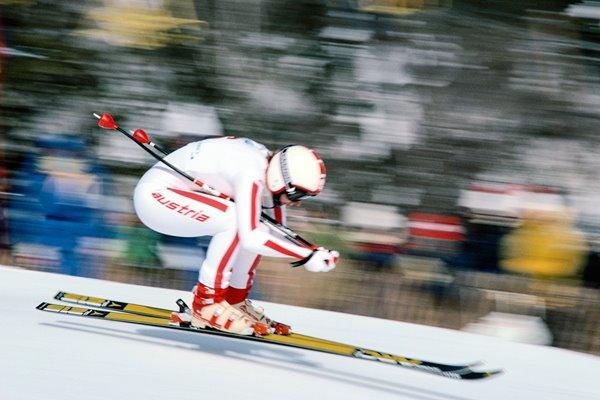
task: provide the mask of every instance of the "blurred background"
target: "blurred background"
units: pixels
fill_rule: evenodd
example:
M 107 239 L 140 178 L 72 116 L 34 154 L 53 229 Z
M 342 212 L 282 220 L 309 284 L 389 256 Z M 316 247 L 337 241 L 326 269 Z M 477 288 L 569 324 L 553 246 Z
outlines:
M 31 269 L 186 290 L 192 289 L 209 238 L 183 239 L 156 234 L 140 224 L 132 209 L 132 192 L 137 180 L 155 161 L 122 134 L 98 129 L 93 113 L 111 113 L 121 127 L 146 130 L 156 143 L 170 149 L 210 135 L 249 136 L 274 150 L 292 142 L 313 146 L 325 161 L 329 174 L 325 192 L 290 212 L 289 225 L 312 241 L 342 252 L 339 268 L 328 274 L 309 274 L 278 259 L 263 259 L 252 294 L 256 299 L 346 312 L 501 336 L 508 339 L 600 354 L 600 103 L 600 1 L 401 0 L 98 0 L 92 1 L 0 0 L 0 262 Z

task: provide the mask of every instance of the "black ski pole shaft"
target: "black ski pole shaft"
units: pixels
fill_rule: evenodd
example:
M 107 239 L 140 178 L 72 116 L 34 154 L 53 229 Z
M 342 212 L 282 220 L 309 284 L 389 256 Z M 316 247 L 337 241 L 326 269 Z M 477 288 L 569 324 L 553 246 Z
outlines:
M 270 224 L 276 228 L 280 231 L 284 233 L 285 236 L 297 242 L 296 244 L 306 247 L 313 248 L 314 246 L 309 242 L 293 231 L 285 226 L 281 224 L 275 219 L 262 211 L 261 216 L 263 221 Z
M 99 120 L 98 125 L 103 128 L 117 130 L 135 142 L 153 157 L 167 166 L 185 178 L 189 180 L 210 194 L 226 200 L 231 200 L 229 197 L 213 189 L 199 180 L 181 170 L 165 159 L 166 152 L 153 144 L 151 145 L 163 154 L 158 154 L 148 147 L 152 142 L 148 139 L 147 135 L 143 130 L 139 129 L 132 134 L 126 130 L 118 126 L 114 121 L 110 115 L 105 113 L 101 116 L 94 114 L 95 117 Z
M 118 126 L 110 115 L 105 113 L 101 116 L 95 113 L 93 114 L 98 120 L 98 125 L 105 129 L 111 129 L 119 131 L 132 140 L 152 156 L 185 178 L 191 181 L 209 194 L 223 199 L 233 201 L 230 197 L 220 192 L 181 170 L 166 160 L 164 159 L 169 153 L 151 141 L 144 130 L 138 129 L 132 133 Z M 287 239 L 300 246 L 304 247 L 315 248 L 312 244 L 267 214 L 262 211 L 261 219 L 283 234 Z M 149 146 L 150 146 L 162 154 L 153 151 Z

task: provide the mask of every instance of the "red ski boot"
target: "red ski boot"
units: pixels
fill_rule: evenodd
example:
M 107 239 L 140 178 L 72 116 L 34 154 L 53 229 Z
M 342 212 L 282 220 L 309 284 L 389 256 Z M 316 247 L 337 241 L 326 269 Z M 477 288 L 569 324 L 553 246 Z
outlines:
M 290 326 L 274 321 L 265 315 L 264 308 L 259 306 L 256 306 L 247 298 L 249 289 L 239 289 L 230 287 L 227 295 L 227 299 L 233 307 L 243 313 L 243 314 L 257 325 L 259 324 L 264 325 L 267 329 L 267 333 L 273 333 L 283 335 L 288 335 L 292 333 Z
M 198 282 L 194 292 L 194 298 L 192 306 L 192 314 L 191 325 L 198 328 L 204 328 L 208 327 L 222 331 L 243 335 L 251 335 L 255 333 L 254 323 L 247 316 L 230 305 L 225 299 L 227 289 L 212 289 Z M 261 327 L 257 327 L 259 331 L 262 331 Z

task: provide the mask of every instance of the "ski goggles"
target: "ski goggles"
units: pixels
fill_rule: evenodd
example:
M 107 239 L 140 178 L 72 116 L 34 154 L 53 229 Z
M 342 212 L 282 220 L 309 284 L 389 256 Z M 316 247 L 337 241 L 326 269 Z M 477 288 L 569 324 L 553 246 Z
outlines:
M 285 194 L 288 200 L 292 202 L 296 202 L 301 201 L 307 198 L 316 196 L 313 194 L 300 189 L 294 188 L 291 190 L 284 190 L 281 192 L 273 195 L 273 199 L 275 207 L 279 207 L 282 205 L 281 200 L 281 194 Z
M 316 196 L 315 195 L 306 191 L 296 188 L 292 188 L 291 190 L 287 189 L 283 192 L 285 192 L 288 199 L 293 202 L 300 201 L 307 198 Z

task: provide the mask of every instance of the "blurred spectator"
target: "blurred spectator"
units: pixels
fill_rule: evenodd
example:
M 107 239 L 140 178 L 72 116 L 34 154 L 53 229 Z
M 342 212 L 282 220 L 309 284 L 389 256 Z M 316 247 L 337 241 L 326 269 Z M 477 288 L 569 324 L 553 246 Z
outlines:
M 364 228 L 357 230 L 351 231 L 349 239 L 352 250 L 352 257 L 357 260 L 362 262 L 365 269 L 382 270 L 393 268 L 397 255 L 401 252 L 402 239 L 401 241 L 401 232 L 397 231 Z
M 526 185 L 497 182 L 482 181 L 473 183 L 461 191 L 458 201 L 458 205 L 463 211 L 465 222 L 465 238 L 458 256 L 449 259 L 448 264 L 455 267 L 494 272 L 501 270 L 501 248 L 505 235 L 512 231 L 514 227 L 518 225 L 520 219 L 519 210 L 530 204 L 536 205 L 528 214 L 535 212 L 541 213 L 543 208 L 547 210 L 555 210 L 557 215 L 564 207 L 565 200 L 563 194 L 553 187 Z
M 521 225 L 512 232 L 506 235 L 502 242 L 502 254 L 501 267 L 507 271 L 543 278 L 578 278 L 586 255 L 586 245 L 582 233 L 575 228 L 571 212 L 564 207 L 536 205 L 529 207 L 523 212 Z
M 510 229 L 507 225 L 500 224 L 497 221 L 485 220 L 466 215 L 464 224 L 465 236 L 456 257 L 451 257 L 447 259 L 447 265 L 456 268 L 462 268 L 490 272 L 495 272 L 499 271 L 500 249 L 500 244 L 503 237 Z
M 7 213 L 6 209 L 7 205 L 8 188 L 8 184 L 7 180 L 8 174 L 4 166 L 0 164 L 0 264 L 8 263 L 9 257 L 9 247 L 8 228 Z
M 85 265 L 77 249 L 80 239 L 86 236 L 106 236 L 105 224 L 101 215 L 101 195 L 105 192 L 103 174 L 96 166 L 93 160 L 88 157 L 84 141 L 75 136 L 46 134 L 40 136 L 35 147 L 40 153 L 36 155 L 30 154 L 23 164 L 21 170 L 15 172 L 13 179 L 16 184 L 14 190 L 22 195 L 10 203 L 10 237 L 15 253 L 34 260 L 39 252 L 35 265 L 47 269 L 56 269 L 62 273 L 86 275 Z M 48 254 L 56 255 L 48 259 Z
M 111 227 L 111 239 L 97 239 L 89 241 L 88 246 L 83 248 L 84 252 L 88 249 L 90 254 L 95 254 L 102 261 L 96 265 L 96 274 L 98 278 L 151 286 L 167 286 L 168 282 L 163 275 L 157 247 L 160 235 L 143 227 L 135 214 L 130 209 L 121 209 L 107 214 L 107 220 Z
M 376 204 L 350 202 L 343 207 L 342 214 L 342 219 L 348 230 L 345 237 L 351 249 L 351 254 L 353 258 L 363 263 L 363 267 L 377 270 L 392 268 L 400 251 L 405 240 L 406 222 L 405 217 L 398 213 L 396 207 Z
M 589 245 L 590 249 L 584 266 L 582 276 L 583 284 L 588 287 L 596 288 L 600 288 L 600 238 L 596 235 L 589 239 Z
M 160 236 L 159 234 L 144 227 L 135 214 L 123 214 L 116 228 L 116 238 L 124 242 L 124 249 L 119 264 L 123 266 L 144 267 L 148 268 L 160 266 L 157 246 Z
M 408 221 L 408 241 L 406 245 L 406 249 L 409 254 L 441 258 L 453 257 L 457 254 L 464 239 L 464 229 L 461 218 L 455 216 L 423 213 L 410 213 Z
M 0 264 L 2 264 L 8 260 L 8 252 L 9 248 L 8 239 L 6 207 L 7 202 L 6 200 L 8 185 L 7 179 L 8 173 L 4 165 L 5 161 L 3 148 L 5 146 L 3 142 L 0 142 L 0 221 Z M 2 103 L 2 89 L 4 70 L 4 63 L 6 43 L 4 37 L 4 31 L 1 14 L 0 16 L 0 107 Z M 4 127 L 0 126 L 3 133 Z

